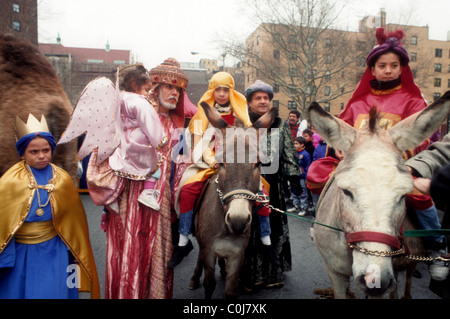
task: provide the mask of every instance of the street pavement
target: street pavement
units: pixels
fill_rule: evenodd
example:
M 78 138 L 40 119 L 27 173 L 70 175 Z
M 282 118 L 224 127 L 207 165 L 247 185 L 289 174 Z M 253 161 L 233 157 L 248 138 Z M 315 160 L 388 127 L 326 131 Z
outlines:
M 250 293 L 242 292 L 238 299 L 320 299 L 325 298 L 316 292 L 319 290 L 323 291 L 331 287 L 322 259 L 314 243 L 310 237 L 310 222 L 292 216 L 288 216 L 292 257 L 292 271 L 285 273 L 285 285 L 281 288 L 266 288 Z M 100 282 L 102 299 L 104 295 L 105 255 L 106 245 L 106 235 L 100 228 L 100 220 L 103 208 L 95 205 L 88 194 L 80 194 L 88 217 L 90 236 Z M 202 286 L 195 290 L 189 290 L 189 283 L 195 267 L 198 253 L 198 247 L 194 237 L 193 241 L 194 249 L 174 271 L 174 299 L 204 299 L 204 291 Z M 412 299 L 441 299 L 428 289 L 430 279 L 426 264 L 419 262 L 418 269 L 423 278 L 413 278 L 412 289 Z M 217 267 L 216 272 L 217 285 L 213 295 L 213 299 L 224 299 L 224 280 L 221 278 Z M 366 298 L 352 284 L 351 289 L 358 298 Z M 399 292 L 403 286 L 403 273 L 399 274 Z M 89 298 L 89 294 L 83 292 L 79 298 Z

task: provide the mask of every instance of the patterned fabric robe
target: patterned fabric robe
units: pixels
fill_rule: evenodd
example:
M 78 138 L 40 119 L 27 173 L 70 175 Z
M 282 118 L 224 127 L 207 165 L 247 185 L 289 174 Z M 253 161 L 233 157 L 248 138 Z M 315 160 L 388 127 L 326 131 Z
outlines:
M 160 191 L 159 203 L 161 207 L 159 212 L 140 204 L 137 200 L 144 187 L 144 181 L 135 181 L 116 176 L 112 173 L 107 160 L 99 166 L 95 166 L 96 158 L 95 151 L 91 157 L 88 170 L 88 180 L 89 190 L 93 199 L 97 205 L 105 205 L 117 200 L 119 205 L 119 213 L 110 212 L 108 215 L 106 265 L 105 278 L 105 298 L 118 299 L 167 299 L 172 298 L 173 290 L 173 271 L 166 267 L 171 257 L 173 248 L 171 226 L 172 220 L 170 179 L 172 171 L 172 147 L 178 138 L 176 129 L 170 118 L 166 118 L 160 115 L 165 135 L 169 138 L 169 142 L 161 149 L 161 153 L 166 157 L 161 166 L 161 177 L 156 183 L 155 189 Z
M 282 286 L 284 283 L 284 272 L 292 270 L 292 262 L 288 223 L 287 216 L 274 210 L 270 213 L 271 235 L 271 241 L 276 254 L 279 259 L 280 264 L 275 264 L 270 260 L 267 259 L 267 254 L 261 241 L 259 233 L 259 218 L 252 218 L 252 231 L 248 246 L 246 251 L 244 263 L 241 273 L 241 281 L 247 289 L 251 289 L 263 286 L 267 287 L 276 286 Z M 264 179 L 270 184 L 270 189 L 269 193 L 271 205 L 284 211 L 286 210 L 285 197 L 283 183 L 286 183 L 286 176 L 296 176 L 299 180 L 300 168 L 297 161 L 291 132 L 286 122 L 277 117 L 272 125 L 268 135 L 267 147 L 273 151 L 277 151 L 279 156 L 279 163 L 278 171 L 273 174 L 263 174 Z M 254 122 L 261 116 L 249 111 L 251 121 Z M 272 145 L 272 141 L 277 134 L 279 143 Z M 272 130 L 275 128 L 279 130 Z

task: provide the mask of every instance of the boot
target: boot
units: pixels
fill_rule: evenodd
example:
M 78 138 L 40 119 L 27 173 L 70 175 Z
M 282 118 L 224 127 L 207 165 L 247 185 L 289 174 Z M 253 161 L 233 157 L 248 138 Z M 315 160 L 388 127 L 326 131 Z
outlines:
M 180 264 L 183 259 L 193 250 L 193 245 L 191 241 L 189 240 L 187 244 L 184 246 L 176 246 L 173 253 L 172 257 L 169 262 L 167 267 L 169 268 L 173 268 Z

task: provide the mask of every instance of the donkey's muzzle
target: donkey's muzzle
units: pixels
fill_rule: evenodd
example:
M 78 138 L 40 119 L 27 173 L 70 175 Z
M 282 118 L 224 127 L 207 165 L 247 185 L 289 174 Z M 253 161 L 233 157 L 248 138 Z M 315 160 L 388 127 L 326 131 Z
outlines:
M 230 232 L 235 235 L 240 235 L 244 233 L 249 230 L 251 225 L 252 219 L 251 206 L 251 202 L 245 199 L 238 198 L 232 200 L 229 205 L 228 209 L 226 213 L 225 222 Z
M 243 214 L 227 214 L 226 221 L 226 223 L 230 232 L 236 235 L 240 235 L 245 233 L 249 228 L 250 230 L 251 220 L 252 222 L 251 214 L 241 213 Z

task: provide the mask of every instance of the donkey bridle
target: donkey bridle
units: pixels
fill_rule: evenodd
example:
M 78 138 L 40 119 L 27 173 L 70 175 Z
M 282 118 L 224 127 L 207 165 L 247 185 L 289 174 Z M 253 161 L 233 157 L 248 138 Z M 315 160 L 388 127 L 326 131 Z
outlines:
M 385 233 L 376 232 L 372 231 L 357 231 L 359 232 L 347 233 L 346 234 L 348 245 L 351 249 L 356 249 L 363 253 L 376 256 L 387 257 L 402 255 L 409 253 L 409 251 L 404 242 L 402 232 L 400 232 L 399 238 Z M 394 251 L 378 251 L 370 250 L 357 246 L 356 243 L 364 241 L 367 242 L 375 242 L 385 244 L 395 249 Z
M 224 195 L 222 193 L 218 186 L 218 181 L 219 177 L 218 174 L 215 180 L 216 191 L 222 203 L 224 204 L 228 201 L 235 199 L 244 199 L 252 201 L 257 201 L 263 203 L 268 203 L 269 201 L 266 195 L 262 195 L 256 194 L 252 192 L 247 189 L 239 188 L 234 189 L 228 192 Z

